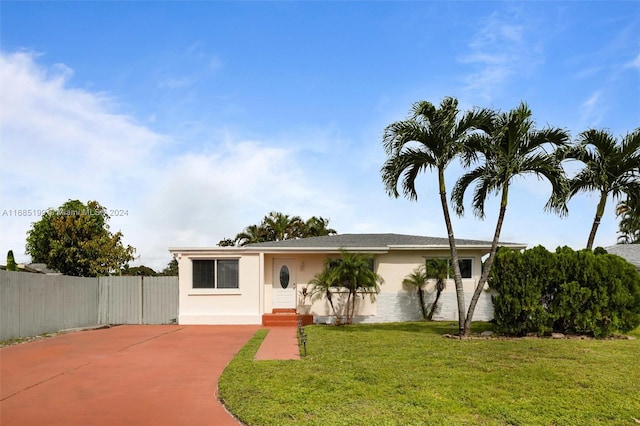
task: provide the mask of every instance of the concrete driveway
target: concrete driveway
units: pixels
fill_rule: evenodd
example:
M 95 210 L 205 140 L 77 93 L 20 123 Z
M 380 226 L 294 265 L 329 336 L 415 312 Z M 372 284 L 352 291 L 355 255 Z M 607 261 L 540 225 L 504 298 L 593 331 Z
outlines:
M 3 426 L 58 425 L 238 425 L 217 400 L 217 384 L 224 367 L 261 326 L 204 326 L 152 325 L 146 326 L 120 326 L 107 329 L 77 332 L 0 349 L 0 422 Z

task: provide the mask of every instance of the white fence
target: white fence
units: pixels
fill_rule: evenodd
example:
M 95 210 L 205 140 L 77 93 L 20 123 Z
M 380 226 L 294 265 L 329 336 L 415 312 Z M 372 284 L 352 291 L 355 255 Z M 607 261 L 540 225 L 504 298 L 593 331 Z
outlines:
M 178 277 L 103 277 L 97 278 L 83 277 L 53 276 L 21 272 L 0 271 L 0 340 L 37 335 L 71 328 L 110 324 L 165 324 L 175 322 L 178 315 Z

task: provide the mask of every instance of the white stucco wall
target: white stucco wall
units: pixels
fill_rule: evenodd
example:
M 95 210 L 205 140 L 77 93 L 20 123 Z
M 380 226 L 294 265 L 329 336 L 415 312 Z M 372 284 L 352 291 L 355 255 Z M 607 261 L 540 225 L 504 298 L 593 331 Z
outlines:
M 182 255 L 179 260 L 179 306 L 178 323 L 183 324 L 261 324 L 263 311 L 261 302 L 262 288 L 260 277 L 260 254 L 245 254 L 241 256 L 231 253 L 212 255 L 204 254 Z M 192 289 L 192 260 L 219 259 L 226 258 L 239 259 L 239 289 Z
M 253 253 L 236 250 L 205 250 L 178 254 L 180 299 L 178 320 L 180 324 L 262 324 L 262 313 L 271 313 L 272 307 L 273 265 L 275 259 L 293 259 L 296 275 L 296 292 L 307 286 L 314 276 L 322 270 L 327 254 L 290 253 L 274 254 Z M 429 251 L 401 250 L 375 255 L 375 271 L 385 279 L 380 292 L 373 304 L 368 297 L 357 297 L 354 322 L 388 322 L 421 320 L 421 315 L 415 290 L 404 287 L 402 281 L 417 267 L 424 264 L 425 258 L 448 258 L 449 250 Z M 239 289 L 192 289 L 192 259 L 217 259 L 234 258 L 239 260 Z M 433 319 L 457 321 L 457 303 L 453 279 L 449 279 L 439 302 L 440 307 Z M 458 251 L 460 259 L 472 259 L 472 278 L 463 280 L 467 307 L 480 276 L 482 251 L 462 249 Z M 334 317 L 326 298 L 315 298 L 311 306 L 311 312 L 319 323 L 332 322 Z M 474 320 L 489 320 L 494 317 L 490 294 L 483 292 L 475 312 Z M 336 294 L 334 301 L 338 309 L 346 303 L 346 294 Z M 431 302 L 435 295 L 433 282 L 427 285 L 427 303 Z M 303 301 L 298 296 L 299 306 Z M 330 257 L 338 257 L 337 252 Z
M 418 298 L 414 289 L 408 288 L 401 283 L 416 267 L 424 264 L 426 258 L 448 258 L 449 250 L 439 251 L 398 251 L 374 256 L 376 272 L 384 277 L 384 282 L 375 302 L 371 303 L 368 297 L 363 300 L 360 296 L 357 301 L 354 322 L 372 323 L 379 322 L 414 321 L 422 319 Z M 449 320 L 456 321 L 458 317 L 457 300 L 453 278 L 446 281 L 446 287 L 441 296 L 434 320 Z M 459 250 L 459 258 L 464 259 L 472 259 L 472 278 L 462 279 L 465 292 L 465 305 L 468 305 L 481 274 L 483 252 L 479 250 Z M 304 261 L 304 268 L 300 271 L 299 288 L 307 283 L 317 273 L 322 269 L 325 255 L 306 255 L 299 258 L 299 264 Z M 474 320 L 485 321 L 493 319 L 493 309 L 490 293 L 482 292 L 474 314 Z M 333 315 L 325 297 L 313 302 L 311 309 L 317 323 L 333 323 Z M 426 287 L 426 303 L 430 305 L 435 297 L 435 281 L 431 281 Z M 338 299 L 335 305 L 340 306 L 345 302 Z

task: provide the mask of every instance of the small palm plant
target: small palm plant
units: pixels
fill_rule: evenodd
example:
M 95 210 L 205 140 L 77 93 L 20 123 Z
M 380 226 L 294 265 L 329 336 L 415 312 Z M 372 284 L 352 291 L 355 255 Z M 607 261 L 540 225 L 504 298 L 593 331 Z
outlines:
M 333 283 L 330 269 L 326 267 L 319 273 L 314 276 L 309 282 L 308 290 L 311 300 L 318 300 L 325 296 L 337 321 L 341 323 L 343 319 L 341 315 L 337 311 L 333 302 Z
M 371 267 L 372 256 L 359 253 L 352 253 L 341 249 L 341 259 L 327 258 L 324 263 L 324 269 L 310 281 L 311 292 L 316 298 L 325 295 L 337 319 L 342 322 L 343 316 L 337 313 L 333 300 L 333 291 L 344 291 L 348 293 L 346 305 L 346 324 L 352 323 L 355 310 L 356 296 L 361 293 L 363 297 L 368 294 L 372 303 L 379 290 L 379 285 L 383 283 L 382 277 L 373 271 Z
M 428 279 L 424 265 L 421 265 L 413 270 L 403 281 L 403 285 L 417 290 L 418 297 L 423 319 L 427 319 L 427 309 L 425 303 L 424 291 L 424 287 L 427 283 Z
M 436 295 L 434 302 L 431 305 L 430 309 L 425 318 L 430 321 L 432 319 L 435 312 L 442 293 L 446 287 L 446 281 L 450 275 L 452 268 L 449 259 L 442 258 L 438 259 L 427 259 L 425 266 L 425 276 L 429 279 L 435 279 L 436 281 L 435 285 Z

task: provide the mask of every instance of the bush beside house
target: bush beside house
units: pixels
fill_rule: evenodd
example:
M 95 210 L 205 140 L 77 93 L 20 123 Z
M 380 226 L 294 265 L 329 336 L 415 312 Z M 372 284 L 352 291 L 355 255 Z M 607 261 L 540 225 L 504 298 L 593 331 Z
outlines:
M 634 266 L 619 256 L 608 254 L 603 250 L 594 252 L 587 250 L 575 251 L 567 247 L 558 248 L 554 254 L 540 246 L 521 252 L 500 249 L 489 282 L 490 288 L 496 293 L 493 297 L 496 330 L 509 335 L 524 335 L 528 333 L 544 334 L 552 331 L 575 334 L 587 334 L 599 337 L 610 335 L 616 332 L 627 332 L 640 325 L 640 275 Z

